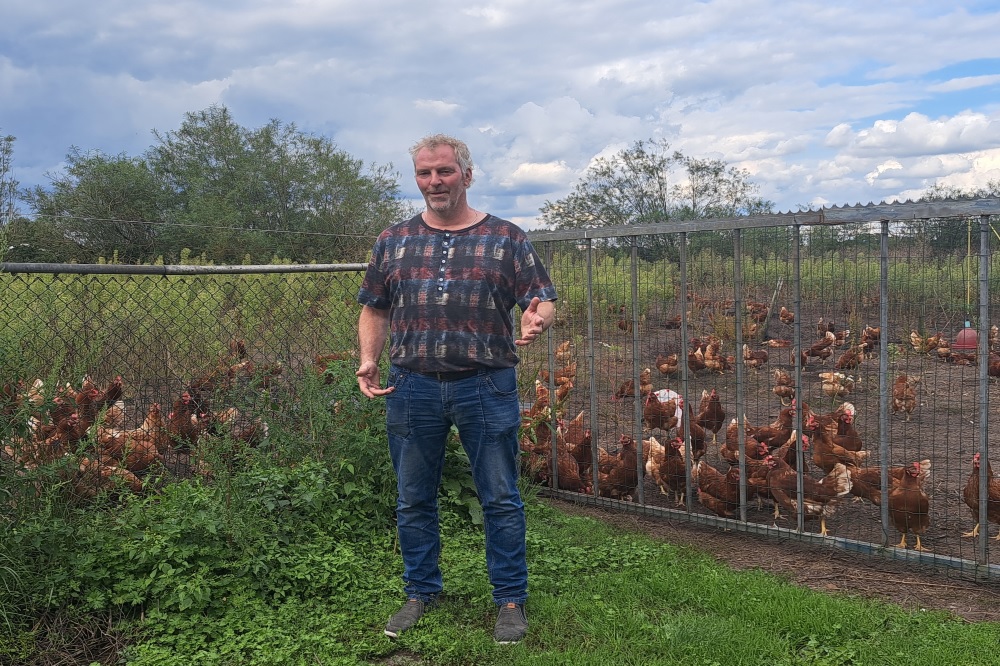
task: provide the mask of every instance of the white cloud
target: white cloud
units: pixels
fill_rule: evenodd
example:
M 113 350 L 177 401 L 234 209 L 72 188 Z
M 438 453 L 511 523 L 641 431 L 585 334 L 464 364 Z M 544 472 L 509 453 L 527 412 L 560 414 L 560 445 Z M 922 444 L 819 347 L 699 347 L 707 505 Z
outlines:
M 508 21 L 509 15 L 505 12 L 494 6 L 495 7 L 481 7 L 465 9 L 463 13 L 475 19 L 480 19 L 489 26 L 498 27 L 505 25 Z
M 902 199 L 918 198 L 932 186 L 937 185 L 967 191 L 971 191 L 986 186 L 992 182 L 1000 182 L 1000 149 L 991 149 L 962 156 L 949 156 L 940 160 L 939 169 L 935 172 L 931 161 L 922 161 L 914 166 L 912 175 L 924 178 L 922 187 L 901 189 L 898 196 Z
M 458 104 L 446 102 L 441 100 L 428 100 L 420 99 L 414 101 L 414 107 L 419 110 L 424 111 L 428 111 L 439 115 L 446 116 L 453 115 L 460 107 Z
M 914 159 L 905 169 L 908 176 L 914 178 L 939 178 L 959 172 L 967 172 L 973 165 L 973 161 L 964 155 L 956 154 L 952 155 L 930 156 Z
M 551 162 L 547 163 L 521 163 L 507 176 L 500 179 L 499 186 L 523 192 L 538 193 L 547 193 L 563 185 L 573 175 L 564 162 Z
M 746 170 L 780 210 L 818 202 L 848 203 L 883 199 L 941 183 L 971 186 L 999 176 L 1000 106 L 988 88 L 1000 84 L 1000 74 L 962 67 L 962 63 L 997 57 L 994 37 L 1000 30 L 1000 9 L 983 9 L 967 0 L 937 5 L 905 2 L 777 3 L 755 0 L 585 2 L 498 0 L 480 4 L 445 0 L 432 8 L 398 0 L 348 5 L 344 0 L 313 0 L 192 3 L 75 3 L 65 0 L 6 6 L 0 32 L 0 132 L 15 135 L 15 176 L 28 186 L 59 165 L 69 146 L 137 155 L 152 143 L 151 130 L 175 130 L 186 113 L 225 103 L 240 124 L 256 128 L 274 117 L 327 137 L 365 162 L 398 164 L 404 196 L 415 196 L 406 148 L 432 130 L 454 133 L 468 140 L 479 171 L 473 202 L 511 219 L 533 220 L 541 203 L 565 196 L 597 156 L 609 156 L 639 139 L 662 138 L 689 156 L 720 159 Z
M 844 147 L 849 144 L 853 136 L 853 132 L 849 123 L 839 123 L 827 133 L 824 144 L 829 147 L 834 148 Z
M 993 174 L 993 180 L 1000 180 L 1000 176 L 996 175 L 1000 172 L 1000 149 L 992 149 L 979 152 L 972 156 L 973 166 L 972 172 Z
M 881 163 L 872 171 L 866 174 L 865 178 L 870 185 L 875 183 L 874 182 L 888 172 L 900 170 L 904 167 L 896 160 L 888 160 L 888 161 Z
M 985 87 L 1000 84 L 1000 75 L 984 75 L 982 76 L 962 77 L 949 80 L 941 83 L 929 85 L 928 90 L 932 92 L 948 92 L 963 91 L 981 87 Z
M 878 153 L 905 156 L 967 151 L 990 146 L 1000 146 L 1000 121 L 984 114 L 964 111 L 952 116 L 932 120 L 921 113 L 909 113 L 901 120 L 878 120 L 870 128 L 858 131 L 850 149 L 859 154 L 873 154 Z

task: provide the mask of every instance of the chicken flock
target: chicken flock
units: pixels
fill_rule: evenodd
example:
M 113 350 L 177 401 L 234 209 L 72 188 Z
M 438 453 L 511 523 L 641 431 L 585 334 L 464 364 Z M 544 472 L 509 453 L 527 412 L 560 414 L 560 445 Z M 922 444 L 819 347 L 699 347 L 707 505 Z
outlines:
M 780 349 L 788 350 L 790 365 L 798 360 L 804 373 L 819 364 L 820 389 L 831 401 L 826 409 L 795 404 L 797 388 L 793 374 L 777 366 L 770 373 L 773 393 L 781 403 L 775 421 L 758 425 L 727 416 L 717 387 L 702 392 L 697 408 L 675 391 L 655 383 L 678 378 L 684 361 L 691 376 L 723 376 L 735 369 L 736 357 L 722 353 L 723 340 L 714 334 L 690 338 L 687 354 L 662 353 L 634 379 L 624 381 L 611 393 L 610 401 L 641 400 L 642 443 L 627 434 L 615 435 L 611 444 L 595 443 L 585 410 L 566 414 L 579 366 L 569 339 L 556 346 L 554 374 L 543 369 L 535 381 L 535 400 L 522 413 L 522 472 L 535 483 L 621 500 L 632 500 L 645 475 L 680 507 L 691 494 L 706 510 L 723 517 L 733 518 L 740 513 L 740 458 L 744 459 L 746 499 L 759 507 L 771 503 L 775 520 L 798 513 L 797 477 L 799 460 L 804 460 L 802 513 L 807 520 L 818 520 L 820 535 L 828 534 L 826 521 L 848 498 L 881 506 L 881 471 L 854 425 L 858 410 L 848 398 L 861 382 L 857 372 L 880 344 L 880 329 L 866 325 L 858 336 L 821 317 L 816 326 L 816 340 L 800 352 L 790 341 L 770 337 L 757 348 L 742 345 L 742 362 L 752 373 L 762 372 Z M 62 476 L 77 496 L 92 497 L 104 489 L 142 490 L 146 476 L 179 455 L 190 457 L 205 437 L 227 438 L 241 445 L 256 446 L 267 438 L 268 423 L 232 405 L 213 404 L 238 384 L 265 389 L 284 370 L 281 364 L 260 367 L 248 358 L 244 340 L 232 340 L 213 368 L 186 384 L 166 410 L 156 401 L 127 414 L 124 382 L 119 375 L 100 388 L 88 374 L 78 385 L 46 386 L 42 380 L 0 382 L 0 418 L 6 422 L 0 456 L 22 470 L 61 460 L 68 462 Z M 891 523 L 901 534 L 900 548 L 912 534 L 915 549 L 924 550 L 921 540 L 930 523 L 930 499 L 924 488 L 931 472 L 929 458 L 889 468 L 888 506 Z M 953 350 L 941 333 L 923 336 L 913 330 L 908 338 L 913 352 L 959 365 L 977 364 L 977 354 Z M 898 373 L 891 383 L 890 413 L 908 422 L 918 407 L 919 376 Z M 979 536 L 981 459 L 976 453 L 962 496 L 975 525 L 962 536 Z M 987 522 L 1000 524 L 1000 483 L 986 461 Z M 989 333 L 988 375 L 1000 378 L 1000 335 L 994 325 Z M 329 363 L 349 359 L 349 351 L 315 356 L 311 367 L 322 378 Z M 749 324 L 763 324 L 767 317 L 765 304 L 748 305 Z M 212 473 L 197 455 L 191 457 L 194 473 Z M 790 327 L 794 315 L 782 306 L 778 320 Z M 792 427 L 801 408 L 802 435 Z M 665 328 L 678 329 L 680 317 L 668 319 Z M 631 331 L 622 310 L 619 329 Z M 738 445 L 741 425 L 745 444 Z
M 556 347 L 555 396 L 549 396 L 549 372 L 542 371 L 535 383 L 535 401 L 523 413 L 521 445 L 523 473 L 536 483 L 619 500 L 632 500 L 645 475 L 678 506 L 686 506 L 688 494 L 707 510 L 726 519 L 739 516 L 742 457 L 746 501 L 760 507 L 771 504 L 775 522 L 783 518 L 782 512 L 819 522 L 819 535 L 828 536 L 827 518 L 855 502 L 887 503 L 889 521 L 902 537 L 896 547 L 927 551 L 921 539 L 931 524 L 930 497 L 926 489 L 932 468 L 929 457 L 888 468 L 888 496 L 882 497 L 881 470 L 855 426 L 859 411 L 849 397 L 862 383 L 859 370 L 880 349 L 881 329 L 865 325 L 857 335 L 820 317 L 814 342 L 800 351 L 789 341 L 769 337 L 759 348 L 742 345 L 742 362 L 752 373 L 762 372 L 780 349 L 787 349 L 789 366 L 798 362 L 804 375 L 818 365 L 825 366 L 816 374 L 821 392 L 831 400 L 826 408 L 796 403 L 797 387 L 791 372 L 777 366 L 769 376 L 780 407 L 774 422 L 755 425 L 726 415 L 717 387 L 703 390 L 696 409 L 677 392 L 656 383 L 654 368 L 660 378 L 679 378 L 684 361 L 691 377 L 723 375 L 735 369 L 736 357 L 723 353 L 723 340 L 714 334 L 690 338 L 687 353 L 662 353 L 634 379 L 626 379 L 611 394 L 610 401 L 640 400 L 643 439 L 639 445 L 630 434 L 610 435 L 613 444 L 596 443 L 584 409 L 567 415 L 568 399 L 578 370 L 570 339 Z M 921 377 L 900 372 L 891 378 L 890 409 L 893 417 L 909 422 L 919 405 L 918 390 Z M 976 363 L 976 354 L 952 350 L 941 333 L 923 338 L 915 330 L 909 338 L 914 352 L 960 365 Z M 976 525 L 962 536 L 979 536 L 981 459 L 977 452 L 962 496 Z M 987 463 L 987 521 L 1000 525 L 1000 483 Z M 999 334 L 993 325 L 989 338 L 988 375 L 1000 378 Z M 766 322 L 767 305 L 748 305 L 750 323 Z M 782 306 L 778 320 L 787 326 L 794 324 L 794 315 Z M 799 461 L 803 461 L 801 509 L 798 494 Z M 802 434 L 794 429 L 798 409 L 801 413 Z M 675 317 L 664 327 L 675 328 Z M 627 321 L 621 309 L 619 323 Z
M 150 402 L 143 411 L 137 404 L 132 416 L 123 397 L 127 389 L 120 375 L 101 387 L 87 374 L 78 387 L 68 383 L 49 389 L 41 379 L 0 383 L 0 414 L 7 437 L 1 442 L 0 455 L 22 473 L 48 463 L 66 462 L 59 474 L 76 497 L 93 498 L 99 491 L 127 488 L 135 492 L 142 491 L 148 475 L 180 461 L 196 474 L 211 475 L 208 464 L 196 454 L 205 438 L 227 439 L 239 446 L 256 447 L 268 438 L 268 425 L 265 420 L 233 405 L 218 403 L 233 394 L 235 389 L 266 390 L 283 371 L 282 363 L 260 366 L 248 357 L 245 341 L 236 338 L 228 343 L 228 350 L 211 369 L 186 384 L 166 411 L 160 402 Z M 327 364 L 344 354 L 317 355 L 311 366 L 322 377 Z M 128 427 L 131 415 L 136 422 L 143 415 L 138 426 Z

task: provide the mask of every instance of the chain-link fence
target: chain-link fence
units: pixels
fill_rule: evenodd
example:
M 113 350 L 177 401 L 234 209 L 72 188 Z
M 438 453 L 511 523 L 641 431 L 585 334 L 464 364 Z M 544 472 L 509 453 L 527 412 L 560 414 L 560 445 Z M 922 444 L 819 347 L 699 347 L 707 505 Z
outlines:
M 987 462 L 998 441 L 988 426 L 996 414 L 995 297 L 997 200 L 832 209 L 819 212 L 612 229 L 532 234 L 561 295 L 548 343 L 524 347 L 520 374 L 525 415 L 524 473 L 565 498 L 727 527 L 811 541 L 996 577 L 1000 550 L 987 536 L 996 533 L 1000 504 L 991 504 Z M 55 458 L 79 432 L 59 432 L 52 412 L 27 430 L 12 418 L 36 407 L 82 412 L 85 422 L 100 418 L 113 430 L 139 429 L 158 409 L 173 446 L 103 443 L 114 456 L 85 471 L 94 489 L 110 474 L 135 473 L 138 484 L 152 459 L 181 476 L 199 472 L 191 457 L 199 434 L 210 428 L 251 444 L 264 440 L 266 428 L 296 418 L 297 388 L 305 378 L 321 378 L 330 359 L 356 360 L 357 290 L 364 266 L 62 266 L 5 264 L 0 271 L 4 305 L 0 317 L 0 410 L 5 415 L 3 461 L 6 473 Z
M 73 454 L 73 470 L 47 478 L 72 485 L 78 494 L 89 495 L 119 479 L 138 489 L 152 468 L 183 479 L 205 469 L 197 454 L 198 438 L 208 434 L 256 448 L 280 425 L 285 432 L 300 431 L 308 417 L 297 408 L 304 380 L 329 382 L 328 367 L 344 360 L 352 373 L 356 362 L 358 304 L 355 299 L 364 265 L 188 266 L 54 265 L 6 264 L 0 275 L 4 304 L 0 317 L 0 377 L 4 473 L 7 480 Z

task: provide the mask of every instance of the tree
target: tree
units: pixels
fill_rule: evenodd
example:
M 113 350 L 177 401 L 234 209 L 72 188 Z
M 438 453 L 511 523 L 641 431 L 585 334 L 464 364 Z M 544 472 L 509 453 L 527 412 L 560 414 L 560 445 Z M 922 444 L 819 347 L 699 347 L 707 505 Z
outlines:
M 660 222 L 666 221 L 674 206 L 669 178 L 683 157 L 679 152 L 669 153 L 666 143 L 637 141 L 631 148 L 624 149 L 611 158 L 598 158 L 588 169 L 584 177 L 567 197 L 554 202 L 546 201 L 541 210 L 541 216 L 544 223 L 556 229 L 609 227 Z
M 17 262 L 45 262 L 60 261 L 52 249 L 52 239 L 59 239 L 59 234 L 43 224 L 36 224 L 19 213 L 17 204 L 25 195 L 19 188 L 19 183 L 13 176 L 13 145 L 16 138 L 11 135 L 0 137 L 0 261 Z
M 268 262 L 276 258 L 326 262 L 365 261 L 374 236 L 390 224 L 413 213 L 398 194 L 398 177 L 390 166 L 365 166 L 361 161 L 336 148 L 330 140 L 303 133 L 275 119 L 257 130 L 239 126 L 226 108 L 217 106 L 187 115 L 179 130 L 153 133 L 158 142 L 139 158 L 70 149 L 65 172 L 49 176 L 52 185 L 26 193 L 36 217 L 20 226 L 32 247 L 44 249 L 44 262 L 91 261 L 116 254 L 121 261 L 178 261 L 185 249 L 219 263 Z
M 365 168 L 362 162 L 335 147 L 328 139 L 305 134 L 275 119 L 255 131 L 238 126 L 225 107 L 217 106 L 188 115 L 178 131 L 154 134 L 159 142 L 146 153 L 152 168 L 175 195 L 170 226 L 166 227 L 159 247 L 165 254 L 185 247 L 222 261 L 239 262 L 248 254 L 253 261 L 266 261 L 276 256 L 299 260 L 344 261 L 365 259 L 373 236 L 411 211 L 399 197 L 397 179 L 390 166 Z
M 16 213 L 15 201 L 17 197 L 18 183 L 13 177 L 13 144 L 16 139 L 11 135 L 0 137 L 0 228 L 4 227 L 12 221 Z
M 758 196 L 759 186 L 751 182 L 748 171 L 727 166 L 722 160 L 702 160 L 681 156 L 680 161 L 688 177 L 674 188 L 680 207 L 673 217 L 683 219 L 720 218 L 766 214 L 772 212 L 773 203 Z
M 102 257 L 110 257 L 117 253 L 120 260 L 131 262 L 147 260 L 152 256 L 158 226 L 162 224 L 168 193 L 157 180 L 145 160 L 121 155 L 113 157 L 97 151 L 85 153 L 73 146 L 66 158 L 67 168 L 65 173 L 50 176 L 53 185 L 48 189 L 38 186 L 27 195 L 36 215 L 31 232 L 39 240 L 46 237 L 45 246 L 61 261 L 93 262 Z
M 10 241 L 11 226 L 16 211 L 15 203 L 18 184 L 12 174 L 13 148 L 15 137 L 8 135 L 0 137 L 0 261 L 6 256 Z
M 720 160 L 699 160 L 671 150 L 667 142 L 660 140 L 639 141 L 610 158 L 597 158 L 568 197 L 552 202 L 546 201 L 541 210 L 541 218 L 546 225 L 556 229 L 608 227 L 645 224 L 668 224 L 672 221 L 760 214 L 770 212 L 773 204 L 758 195 L 759 188 L 749 180 L 748 172 L 728 166 Z M 662 256 L 676 257 L 675 234 L 639 238 L 641 255 L 652 260 Z M 732 254 L 727 234 L 698 234 L 703 246 L 719 245 L 723 254 Z

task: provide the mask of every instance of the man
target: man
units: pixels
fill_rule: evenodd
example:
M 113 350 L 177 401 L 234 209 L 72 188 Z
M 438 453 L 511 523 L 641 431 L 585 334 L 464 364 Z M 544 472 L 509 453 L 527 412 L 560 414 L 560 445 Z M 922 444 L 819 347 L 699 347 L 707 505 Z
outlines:
M 414 625 L 442 592 L 442 576 L 438 565 L 440 542 L 437 501 L 447 436 L 454 425 L 470 461 L 485 524 L 487 568 L 499 611 L 493 636 L 500 643 L 517 643 L 526 633 L 527 566 L 525 552 L 525 515 L 518 487 L 520 410 L 515 369 L 518 360 L 516 348 L 537 340 L 553 321 L 556 293 L 546 271 L 523 231 L 509 222 L 469 207 L 466 193 L 473 180 L 473 165 L 466 143 L 443 134 L 423 138 L 410 150 L 417 184 L 426 202 L 425 212 L 385 230 L 377 239 L 357 301 L 363 305 L 359 321 L 360 365 L 356 374 L 362 394 L 370 398 L 386 396 L 389 450 L 397 477 L 397 528 L 403 559 L 406 603 L 387 623 L 384 634 L 394 638 Z M 390 366 L 386 388 L 381 388 L 378 362 L 388 334 Z M 521 307 L 520 338 L 514 339 L 513 305 Z

